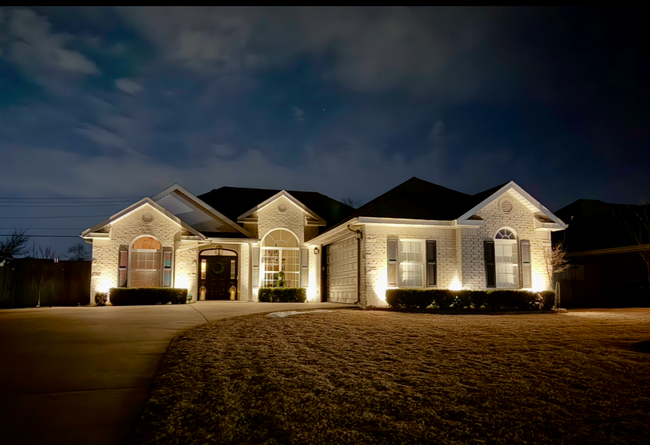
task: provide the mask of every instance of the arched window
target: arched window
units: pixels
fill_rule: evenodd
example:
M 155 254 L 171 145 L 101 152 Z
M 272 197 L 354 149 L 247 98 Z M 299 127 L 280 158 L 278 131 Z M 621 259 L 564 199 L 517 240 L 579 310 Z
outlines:
M 508 229 L 504 228 L 497 232 L 495 239 L 496 286 L 499 288 L 519 288 L 519 263 L 517 237 L 515 233 Z
M 131 246 L 129 260 L 129 287 L 160 287 L 162 283 L 162 247 L 159 241 L 152 237 L 147 236 L 136 239 Z
M 286 287 L 300 287 L 300 248 L 298 240 L 293 233 L 286 230 L 277 229 L 267 234 L 264 238 L 261 249 L 262 287 L 278 287 L 279 272 L 284 272 L 284 279 L 286 282 Z

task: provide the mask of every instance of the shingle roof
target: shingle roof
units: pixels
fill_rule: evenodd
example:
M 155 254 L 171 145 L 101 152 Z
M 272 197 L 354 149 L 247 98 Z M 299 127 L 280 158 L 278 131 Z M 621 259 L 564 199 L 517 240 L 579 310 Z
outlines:
M 202 200 L 232 220 L 236 222 L 238 217 L 281 191 L 282 190 L 230 187 L 225 186 L 197 196 Z M 334 225 L 347 217 L 354 209 L 323 194 L 316 192 L 294 191 L 287 190 L 287 192 L 326 221 L 325 229 Z
M 466 194 L 414 177 L 371 201 L 349 215 L 347 219 L 358 217 L 371 217 L 394 218 L 449 221 L 456 219 L 503 187 L 505 183 L 474 195 Z
M 636 241 L 629 231 L 639 220 L 639 215 L 643 216 L 650 213 L 650 209 L 646 206 L 606 203 L 598 200 L 588 199 L 579 199 L 555 212 L 553 212 L 570 226 L 564 231 L 552 235 L 555 242 L 563 241 L 568 253 L 636 245 Z M 642 241 L 647 242 L 647 238 Z

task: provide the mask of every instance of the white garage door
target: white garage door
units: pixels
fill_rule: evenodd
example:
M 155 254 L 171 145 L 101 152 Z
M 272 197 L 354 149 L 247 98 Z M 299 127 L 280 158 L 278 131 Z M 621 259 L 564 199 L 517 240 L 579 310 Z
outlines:
M 336 242 L 328 246 L 327 251 L 327 301 L 331 302 L 346 303 L 355 303 L 357 299 L 357 240 L 353 235 L 352 237 Z

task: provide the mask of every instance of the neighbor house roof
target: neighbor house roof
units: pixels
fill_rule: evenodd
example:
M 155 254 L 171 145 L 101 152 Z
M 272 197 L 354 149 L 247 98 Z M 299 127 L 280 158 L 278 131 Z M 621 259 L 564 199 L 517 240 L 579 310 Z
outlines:
M 283 190 L 233 187 L 225 186 L 197 196 L 212 207 L 218 210 L 233 221 L 237 221 L 239 217 L 265 201 L 281 192 Z M 355 209 L 318 192 L 294 191 L 284 190 L 303 204 L 310 210 L 325 220 L 326 224 L 325 228 L 331 227 L 342 220 L 347 218 Z
M 553 242 L 562 241 L 569 253 L 638 245 L 631 232 L 640 221 L 639 217 L 645 218 L 650 212 L 650 207 L 646 206 L 606 203 L 598 200 L 588 199 L 579 199 L 555 212 L 556 215 L 569 223 L 569 228 L 563 232 L 553 235 Z M 643 242 L 647 242 L 647 236 L 643 238 Z

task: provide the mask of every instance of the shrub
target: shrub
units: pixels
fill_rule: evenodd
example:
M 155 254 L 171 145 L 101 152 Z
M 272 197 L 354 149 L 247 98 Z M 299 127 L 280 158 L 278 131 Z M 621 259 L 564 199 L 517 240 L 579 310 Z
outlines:
M 278 287 L 274 288 L 259 288 L 258 298 L 260 302 L 295 302 L 304 303 L 306 300 L 306 289 L 302 288 L 285 288 Z
M 145 305 L 166 304 L 170 303 L 175 304 L 185 304 L 188 299 L 188 290 L 175 288 L 110 288 L 110 300 L 113 305 Z
M 495 290 L 490 292 L 482 291 L 452 291 L 445 289 L 388 289 L 386 293 L 386 301 L 392 308 L 407 309 L 425 309 L 430 306 L 443 310 L 475 310 L 485 309 L 493 311 L 508 310 L 531 311 L 543 309 L 544 298 L 540 295 L 529 291 L 509 290 Z
M 475 306 L 473 304 L 472 291 L 451 291 L 455 301 L 449 306 L 455 310 L 460 310 L 471 309 Z
M 102 306 L 106 305 L 108 297 L 108 293 L 106 292 L 96 292 L 95 297 L 95 304 L 98 306 Z
M 537 294 L 529 291 L 507 290 L 496 290 L 489 293 L 487 299 L 487 308 L 490 310 L 537 310 L 541 309 L 542 305 L 541 297 Z
M 542 299 L 542 306 L 543 310 L 550 310 L 554 308 L 556 295 L 554 291 L 544 291 L 540 293 L 540 295 Z
M 407 309 L 425 309 L 433 303 L 435 290 L 427 289 L 390 289 L 386 291 L 387 303 L 394 308 Z
M 452 291 L 445 289 L 437 289 L 432 291 L 434 295 L 434 306 L 439 309 L 446 310 L 451 309 L 454 302 L 456 298 L 452 292 Z

